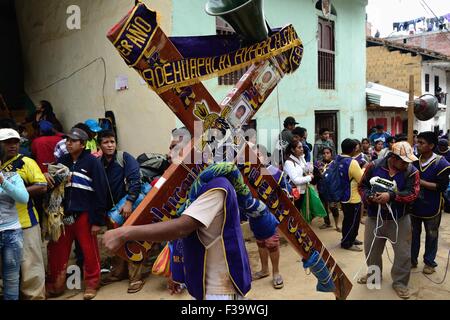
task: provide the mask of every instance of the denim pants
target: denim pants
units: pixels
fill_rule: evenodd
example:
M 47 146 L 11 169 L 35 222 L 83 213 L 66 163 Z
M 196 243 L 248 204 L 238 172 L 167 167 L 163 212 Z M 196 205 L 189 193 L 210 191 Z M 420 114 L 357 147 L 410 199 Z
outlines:
M 20 269 L 23 251 L 23 234 L 21 228 L 16 230 L 8 230 L 0 232 L 0 252 L 2 264 L 3 292 L 4 300 L 19 300 L 19 289 Z
M 420 242 L 422 230 L 422 222 L 425 227 L 425 252 L 423 258 L 426 265 L 433 267 L 437 266 L 435 260 L 438 248 L 439 228 L 442 214 L 438 214 L 438 215 L 430 219 L 416 218 L 418 217 L 411 216 L 412 230 L 412 239 L 411 258 L 413 264 L 417 264 L 420 248 Z

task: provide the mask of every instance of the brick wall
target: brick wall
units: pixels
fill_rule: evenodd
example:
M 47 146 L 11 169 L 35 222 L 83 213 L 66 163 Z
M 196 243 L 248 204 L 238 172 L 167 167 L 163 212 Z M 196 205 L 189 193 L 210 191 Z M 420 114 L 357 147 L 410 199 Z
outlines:
M 446 32 L 426 33 L 418 35 L 410 36 L 406 38 L 406 44 L 409 45 L 416 46 L 439 52 L 440 53 L 445 55 L 450 56 L 450 31 Z M 400 38 L 401 39 L 388 39 L 391 41 L 397 42 L 404 43 L 404 39 Z
M 381 46 L 379 47 L 371 47 L 367 48 L 367 81 L 373 82 L 405 92 L 409 92 L 409 76 L 412 74 L 415 78 L 415 95 L 420 96 L 421 94 L 421 83 L 422 79 L 421 64 L 421 57 L 420 55 L 413 57 L 410 53 L 402 54 L 398 51 L 394 51 L 390 52 L 387 48 Z

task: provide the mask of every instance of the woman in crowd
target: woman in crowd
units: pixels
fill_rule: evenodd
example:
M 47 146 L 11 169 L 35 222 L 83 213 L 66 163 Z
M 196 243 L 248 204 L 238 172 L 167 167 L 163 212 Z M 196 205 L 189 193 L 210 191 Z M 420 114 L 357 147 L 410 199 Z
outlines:
M 383 150 L 384 142 L 380 140 L 376 141 L 375 140 L 375 145 L 372 153 L 371 160 L 373 161 L 379 158 L 382 150 Z
M 53 111 L 53 107 L 50 102 L 42 99 L 36 107 L 36 110 L 31 116 L 27 117 L 23 125 L 31 123 L 36 133 L 39 132 L 39 123 L 42 119 L 48 121 L 52 123 L 56 132 L 63 132 L 63 128 L 60 122 L 56 117 L 55 113 Z
M 20 224 L 16 207 L 16 202 L 26 204 L 29 199 L 29 195 L 21 178 L 17 173 L 13 172 L 4 173 L 0 171 L 0 256 L 3 284 L 3 296 L 4 300 L 19 300 L 20 269 L 23 251 L 23 238 L 22 229 Z M 0 143 L 0 166 L 5 157 L 5 152 L 3 147 Z
M 368 138 L 364 138 L 363 140 L 362 138 L 361 145 L 362 152 L 367 158 L 367 159 L 369 162 L 373 160 L 371 158 L 372 156 L 373 150 L 370 144 L 370 142 Z
M 284 171 L 287 175 L 289 177 L 290 181 L 295 187 L 300 196 L 296 198 L 294 202 L 297 208 L 301 211 L 301 206 L 308 183 L 310 183 L 314 177 L 312 173 L 308 173 L 308 165 L 306 161 L 303 146 L 301 140 L 297 138 L 293 138 L 291 142 L 286 149 L 285 162 L 284 167 Z
M 358 145 L 357 147 L 358 149 L 358 155 L 353 158 L 359 163 L 360 168 L 364 169 L 363 168 L 367 167 L 370 161 L 368 156 L 362 151 L 362 144 L 359 140 L 355 139 Z
M 318 228 L 323 229 L 332 228 L 329 214 L 330 210 L 334 218 L 335 226 L 335 231 L 342 232 L 338 226 L 339 220 L 339 211 L 337 203 L 329 203 L 326 196 L 324 185 L 324 180 L 323 180 L 325 172 L 330 164 L 333 162 L 334 157 L 332 148 L 327 146 L 322 149 L 322 160 L 317 161 L 314 165 L 317 173 L 314 180 L 317 180 L 313 184 L 316 182 L 319 196 L 325 209 L 327 214 L 324 218 L 324 224 Z

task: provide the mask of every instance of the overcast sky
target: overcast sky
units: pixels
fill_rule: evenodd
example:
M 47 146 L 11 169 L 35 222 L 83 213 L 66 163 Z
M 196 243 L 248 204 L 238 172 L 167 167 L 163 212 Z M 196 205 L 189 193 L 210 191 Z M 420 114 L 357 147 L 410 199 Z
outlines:
M 372 23 L 374 32 L 375 33 L 377 28 L 380 32 L 382 37 L 388 36 L 393 30 L 392 24 L 395 22 L 400 22 L 412 20 L 423 16 L 429 18 L 434 17 L 425 4 L 421 5 L 421 3 L 425 2 L 437 16 L 444 15 L 450 13 L 450 0 L 370 0 L 367 7 L 368 21 Z

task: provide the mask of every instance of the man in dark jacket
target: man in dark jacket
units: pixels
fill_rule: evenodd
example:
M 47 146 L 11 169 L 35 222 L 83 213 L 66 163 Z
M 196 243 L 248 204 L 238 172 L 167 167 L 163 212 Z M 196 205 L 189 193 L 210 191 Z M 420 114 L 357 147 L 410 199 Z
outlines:
M 141 188 L 139 164 L 133 156 L 126 152 L 117 152 L 116 136 L 113 131 L 108 130 L 99 133 L 97 140 L 99 146 L 102 152 L 102 156 L 100 160 L 106 173 L 108 190 L 107 201 L 107 209 L 110 210 L 122 199 L 126 196 L 126 201 L 124 205 L 119 211 L 125 220 L 132 214 L 132 206 L 139 196 Z M 101 281 L 103 285 L 129 278 L 128 293 L 135 293 L 141 290 L 144 284 L 142 277 L 142 263 L 128 263 L 128 275 L 127 272 L 127 265 L 125 261 L 119 257 L 115 256 L 112 259 L 111 273 L 106 278 Z M 108 229 L 113 229 L 114 225 L 108 221 Z
M 363 284 L 370 283 L 375 275 L 369 273 L 378 269 L 380 278 L 374 280 L 381 281 L 382 269 L 382 256 L 387 238 L 392 243 L 394 252 L 394 261 L 391 271 L 392 285 L 398 296 L 403 299 L 407 299 L 411 296 L 408 287 L 411 269 L 411 222 L 407 207 L 417 199 L 420 188 L 420 178 L 419 173 L 412 163 L 418 160 L 414 155 L 412 147 L 405 141 L 394 144 L 392 152 L 386 157 L 370 163 L 359 185 L 359 192 L 365 204 L 368 208 L 368 217 L 365 223 L 365 233 L 364 248 L 367 265 L 372 270 L 366 275 L 358 279 L 358 283 Z
M 66 271 L 69 255 L 74 239 L 78 241 L 82 249 L 84 260 L 84 270 L 85 288 L 84 299 L 89 300 L 95 298 L 100 281 L 100 257 L 97 242 L 97 234 L 105 223 L 105 216 L 107 188 L 106 177 L 100 162 L 85 149 L 86 142 L 89 138 L 86 132 L 74 127 L 66 137 L 68 154 L 62 157 L 57 161 L 70 169 L 70 176 L 65 186 L 64 205 L 64 232 L 56 242 L 50 241 L 48 245 L 48 260 L 47 291 L 49 295 L 59 295 L 63 293 L 66 285 L 65 280 Z

